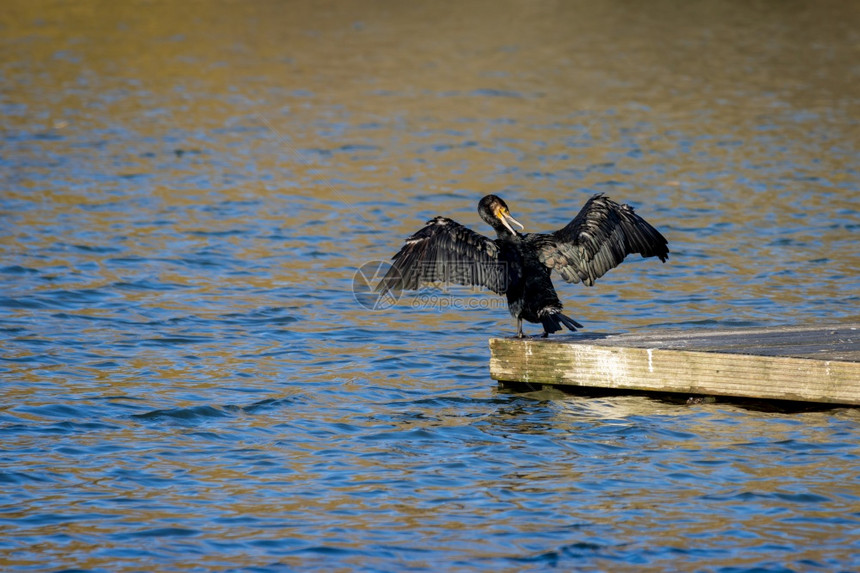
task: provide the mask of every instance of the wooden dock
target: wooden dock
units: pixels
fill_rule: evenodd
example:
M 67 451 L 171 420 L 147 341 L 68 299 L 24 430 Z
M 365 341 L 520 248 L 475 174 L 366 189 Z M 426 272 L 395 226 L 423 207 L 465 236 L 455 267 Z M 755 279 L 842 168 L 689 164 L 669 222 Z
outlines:
M 593 334 L 581 333 L 549 338 L 490 338 L 490 376 L 498 382 L 602 389 L 616 391 L 667 392 L 692 396 L 717 396 L 764 400 L 784 400 L 854 405 L 860 405 L 860 323 L 807 327 L 801 326 L 707 330 L 650 330 L 625 334 Z

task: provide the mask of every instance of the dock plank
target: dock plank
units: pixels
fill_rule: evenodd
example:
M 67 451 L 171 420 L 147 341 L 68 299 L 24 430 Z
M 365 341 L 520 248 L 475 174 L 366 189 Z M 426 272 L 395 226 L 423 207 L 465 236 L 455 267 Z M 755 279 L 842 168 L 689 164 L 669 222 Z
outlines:
M 499 381 L 654 392 L 665 392 L 761 399 L 785 400 L 860 405 L 860 323 L 818 326 L 791 326 L 710 330 L 657 330 L 620 334 L 577 334 L 546 339 L 534 338 L 494 338 L 490 340 L 491 355 L 490 368 L 491 377 Z

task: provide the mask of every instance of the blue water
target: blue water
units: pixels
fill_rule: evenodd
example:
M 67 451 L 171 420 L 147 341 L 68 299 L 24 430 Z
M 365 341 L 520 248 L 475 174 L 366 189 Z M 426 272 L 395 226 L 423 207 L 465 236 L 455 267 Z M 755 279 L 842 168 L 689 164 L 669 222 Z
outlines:
M 851 2 L 796 9 L 657 2 L 654 13 L 621 3 L 489 7 L 481 3 L 331 5 L 262 3 L 216 6 L 128 2 L 107 13 L 89 4 L 35 6 L 15 1 L 0 23 L 0 373 L 0 569 L 11 571 L 424 571 L 657 570 L 736 571 L 860 570 L 860 413 L 852 408 L 782 410 L 716 402 L 681 404 L 639 396 L 585 397 L 547 390 L 518 394 L 489 379 L 487 338 L 516 331 L 501 298 L 461 288 L 407 294 L 390 308 L 368 310 L 355 295 L 358 268 L 386 260 L 429 218 L 442 213 L 487 234 L 474 209 L 483 193 L 500 193 L 529 232 L 562 227 L 594 191 L 630 203 L 671 242 L 669 263 L 630 259 L 590 289 L 555 281 L 569 314 L 592 332 L 858 322 L 860 193 L 856 31 L 860 16 Z

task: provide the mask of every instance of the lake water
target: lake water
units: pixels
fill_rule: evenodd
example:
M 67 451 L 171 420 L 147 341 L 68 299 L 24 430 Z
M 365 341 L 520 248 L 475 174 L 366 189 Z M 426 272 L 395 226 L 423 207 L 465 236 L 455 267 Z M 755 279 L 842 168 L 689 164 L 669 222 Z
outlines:
M 430 217 L 444 214 L 487 234 L 474 209 L 482 194 L 499 193 L 529 232 L 560 229 L 595 191 L 629 203 L 669 238 L 669 263 L 630 259 L 591 288 L 555 282 L 569 314 L 593 333 L 648 329 L 853 322 L 860 316 L 860 4 L 853 2 L 384 2 L 7 2 L 0 15 L 0 564 L 4 571 L 489 571 L 574 570 L 827 571 L 860 570 L 860 410 L 847 408 L 781 412 L 722 403 L 676 404 L 639 396 L 593 397 L 504 391 L 488 376 L 488 338 L 516 332 L 501 298 L 462 289 L 407 295 L 391 308 L 368 311 L 353 297 L 354 276 L 361 265 L 387 259 Z

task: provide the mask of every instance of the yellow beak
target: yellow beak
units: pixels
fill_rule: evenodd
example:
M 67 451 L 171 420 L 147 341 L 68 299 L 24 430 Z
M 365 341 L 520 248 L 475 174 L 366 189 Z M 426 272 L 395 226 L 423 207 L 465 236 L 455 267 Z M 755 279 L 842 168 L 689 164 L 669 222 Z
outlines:
M 507 209 L 499 209 L 497 215 L 500 220 L 503 224 L 513 235 L 517 234 L 515 230 L 510 226 L 509 222 L 514 224 L 518 226 L 522 231 L 524 228 L 524 226 L 511 216 Z

